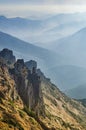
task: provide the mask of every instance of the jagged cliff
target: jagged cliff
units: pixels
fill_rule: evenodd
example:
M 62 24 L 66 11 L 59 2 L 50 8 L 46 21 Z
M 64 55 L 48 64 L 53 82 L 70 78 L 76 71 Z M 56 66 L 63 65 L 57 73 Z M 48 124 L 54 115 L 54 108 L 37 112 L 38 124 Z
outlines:
M 17 61 L 14 65 L 14 74 L 13 72 L 15 83 L 16 81 L 16 88 L 24 103 L 30 110 L 35 111 L 35 112 L 37 116 L 41 114 L 44 115 L 44 108 L 43 110 L 44 106 L 42 96 L 42 92 L 40 86 L 41 83 L 40 78 L 37 74 L 36 72 L 36 68 L 34 67 L 33 66 L 32 71 L 27 68 L 24 63 L 23 59 L 19 59 L 21 60 L 17 60 Z M 42 107 L 42 111 L 41 109 Z
M 24 63 L 24 59 L 18 59 L 17 62 L 11 51 L 7 49 L 5 49 L 0 52 L 0 130 L 16 130 L 66 130 L 86 130 L 86 107 L 85 107 L 79 102 L 70 98 L 69 98 L 59 90 L 56 86 L 51 83 L 50 79 L 46 78 L 39 68 L 38 70 L 37 68 L 37 64 L 36 62 L 31 60 L 31 61 Z M 3 56 L 2 54 L 3 51 Z
M 11 77 L 7 66 L 0 62 L 0 130 L 43 130 L 39 123 L 33 118 L 31 114 L 34 114 L 32 113 L 28 110 L 26 112 L 26 108 L 24 108 L 24 105 L 15 87 L 16 87 L 16 85 L 14 79 Z

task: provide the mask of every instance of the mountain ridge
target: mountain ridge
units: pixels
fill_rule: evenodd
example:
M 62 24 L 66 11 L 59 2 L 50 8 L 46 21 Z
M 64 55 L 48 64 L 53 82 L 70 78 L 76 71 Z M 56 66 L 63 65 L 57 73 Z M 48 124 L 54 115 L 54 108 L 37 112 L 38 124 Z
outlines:
M 44 62 L 44 65 L 48 60 L 49 62 L 47 63 L 51 62 L 51 60 L 55 61 L 56 59 L 54 57 L 55 53 L 54 55 L 54 52 L 50 51 L 47 49 L 42 48 L 31 44 L 27 42 L 24 42 L 24 41 L 14 37 L 8 34 L 0 32 L 0 45 L 1 49 L 6 48 L 8 48 L 14 50 L 14 51 L 18 57 L 22 58 L 26 60 L 29 59 L 27 58 L 37 60 L 37 61 L 39 65 L 41 61 L 42 62 L 41 64 L 42 66 Z M 28 55 L 28 58 L 27 57 Z
M 8 130 L 12 129 L 12 130 L 16 129 L 23 130 L 31 129 L 34 130 L 34 128 L 38 130 L 72 130 L 70 129 L 77 130 L 85 130 L 86 128 L 86 107 L 85 107 L 79 102 L 68 97 L 58 89 L 55 85 L 51 83 L 50 79 L 46 78 L 42 72 L 39 72 L 42 70 L 37 70 L 36 65 L 34 61 L 30 61 L 30 65 L 29 63 L 27 67 L 26 66 L 23 59 L 17 59 L 17 60 L 14 64 L 14 66 L 7 66 L 7 62 L 5 65 L 1 59 L 0 61 L 0 96 L 1 94 L 0 103 L 0 108 L 1 106 L 0 113 L 0 118 L 1 116 L 0 124 L 0 128 L 3 129 L 7 127 Z M 33 63 L 32 66 L 32 72 L 27 68 L 29 68 L 31 63 Z M 6 51 L 6 49 L 3 50 Z
M 53 16 L 48 17 L 45 19 L 31 19 L 18 17 L 12 18 L 7 18 L 3 16 L 1 16 L 0 26 L 0 30 L 13 35 L 19 37 L 19 38 L 24 40 L 25 41 L 29 41 L 36 45 L 45 47 L 45 43 L 44 45 L 45 42 L 48 46 L 49 48 L 50 44 L 48 43 L 52 42 L 53 44 L 54 40 L 70 35 L 82 28 L 86 26 L 86 22 L 85 13 L 76 13 L 74 14 L 60 14 Z

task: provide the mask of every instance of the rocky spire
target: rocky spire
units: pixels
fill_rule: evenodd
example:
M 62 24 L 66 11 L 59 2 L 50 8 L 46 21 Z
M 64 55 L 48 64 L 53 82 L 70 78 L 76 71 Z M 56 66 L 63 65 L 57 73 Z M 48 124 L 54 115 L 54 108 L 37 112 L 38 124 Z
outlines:
M 36 72 L 37 70 L 37 63 L 32 61 L 29 61 L 33 64 L 30 65 L 30 70 L 27 68 L 25 64 L 23 59 L 19 59 L 14 65 L 14 77 L 16 84 L 16 88 L 25 105 L 31 110 L 35 112 L 38 116 L 42 114 L 43 116 L 44 114 L 45 113 L 43 100 L 41 88 L 41 82 L 40 78 Z
M 0 52 L 0 58 L 3 58 L 7 63 L 8 64 L 14 64 L 16 60 L 15 56 L 14 56 L 12 51 L 8 49 L 4 48 L 6 49 L 4 49 L 1 51 Z

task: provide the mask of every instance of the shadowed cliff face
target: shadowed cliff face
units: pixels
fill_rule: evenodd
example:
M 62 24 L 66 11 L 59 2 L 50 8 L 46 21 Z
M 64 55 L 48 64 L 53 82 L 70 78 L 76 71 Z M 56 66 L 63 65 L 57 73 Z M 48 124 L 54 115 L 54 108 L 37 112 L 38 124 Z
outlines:
M 42 96 L 42 92 L 40 86 L 41 86 L 41 82 L 40 78 L 37 74 L 36 72 L 36 68 L 34 67 L 32 67 L 32 70 L 27 69 L 27 67 L 25 65 L 23 60 L 21 59 L 19 59 L 14 65 L 14 72 L 13 76 L 14 74 L 14 79 L 16 83 L 16 88 L 23 101 L 25 105 L 29 107 L 30 110 L 35 111 L 35 112 L 38 116 L 42 114 L 43 116 L 44 114 L 44 105 Z

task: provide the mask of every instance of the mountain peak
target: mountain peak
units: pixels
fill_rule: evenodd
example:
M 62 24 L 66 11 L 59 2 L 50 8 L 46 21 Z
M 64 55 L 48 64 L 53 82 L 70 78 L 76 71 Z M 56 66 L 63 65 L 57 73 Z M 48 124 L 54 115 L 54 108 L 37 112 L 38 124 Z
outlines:
M 6 48 L 4 49 L 0 52 L 0 57 L 5 59 L 8 63 L 9 64 L 15 63 L 16 59 L 15 56 L 14 56 L 12 51 Z
M 32 71 L 33 68 L 37 69 L 37 62 L 33 60 L 32 60 L 25 62 L 25 66 L 26 65 L 28 69 Z
M 1 15 L 0 18 L 0 20 L 5 20 L 7 18 L 5 16 Z

